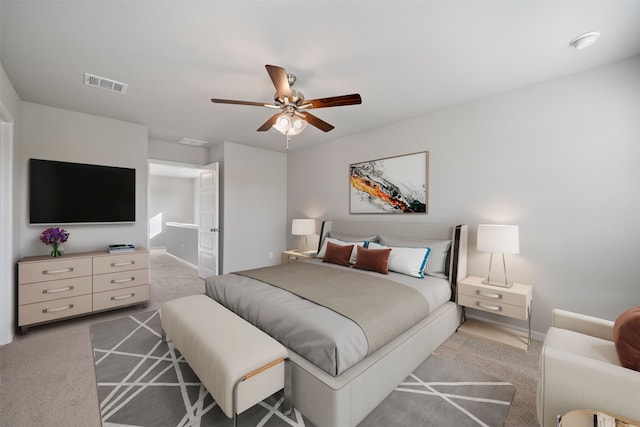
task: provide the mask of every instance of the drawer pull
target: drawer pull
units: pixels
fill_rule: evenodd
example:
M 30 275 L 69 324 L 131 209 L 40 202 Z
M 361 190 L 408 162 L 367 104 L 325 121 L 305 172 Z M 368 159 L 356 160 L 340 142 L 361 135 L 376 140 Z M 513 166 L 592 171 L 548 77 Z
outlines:
M 502 307 L 500 306 L 495 306 L 486 304 L 479 301 L 477 301 L 475 305 L 479 307 L 488 310 L 495 311 L 499 312 L 502 311 Z
M 74 306 L 73 304 L 69 304 L 69 305 L 57 308 L 50 308 L 44 309 L 43 308 L 42 313 L 52 313 L 61 311 L 73 308 Z
M 46 289 L 41 292 L 44 294 L 50 294 L 63 292 L 73 290 L 74 288 L 74 286 L 68 286 L 68 287 L 53 289 Z
M 111 284 L 115 284 L 128 282 L 136 280 L 135 279 L 135 277 L 127 277 L 129 278 L 117 279 L 113 279 L 111 280 Z
M 58 274 L 70 272 L 74 271 L 74 268 L 72 267 L 63 269 L 55 270 L 44 270 L 43 269 L 42 274 L 46 275 L 47 274 Z
M 113 301 L 121 300 L 133 297 L 135 296 L 135 293 L 131 293 L 127 295 L 117 296 L 112 296 L 111 299 Z
M 111 266 L 114 267 L 119 267 L 131 265 L 135 264 L 135 261 L 131 260 L 131 261 L 116 263 L 111 263 Z
M 503 297 L 503 295 L 498 293 L 490 293 L 480 290 L 476 290 L 476 294 L 479 296 L 494 299 L 502 299 Z

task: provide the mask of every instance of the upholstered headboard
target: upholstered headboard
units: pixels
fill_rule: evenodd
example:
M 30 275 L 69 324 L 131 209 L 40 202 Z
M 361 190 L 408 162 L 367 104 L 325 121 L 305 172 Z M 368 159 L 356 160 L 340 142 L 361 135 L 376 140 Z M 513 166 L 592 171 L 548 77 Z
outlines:
M 449 259 L 449 272 L 448 279 L 452 287 L 452 301 L 455 301 L 457 282 L 465 278 L 467 274 L 467 241 L 468 227 L 464 225 L 431 224 L 423 223 L 351 221 L 347 220 L 329 220 L 323 222 L 319 240 L 318 252 L 323 244 L 324 240 L 330 233 L 353 236 L 369 236 L 390 235 L 398 238 L 452 240 Z

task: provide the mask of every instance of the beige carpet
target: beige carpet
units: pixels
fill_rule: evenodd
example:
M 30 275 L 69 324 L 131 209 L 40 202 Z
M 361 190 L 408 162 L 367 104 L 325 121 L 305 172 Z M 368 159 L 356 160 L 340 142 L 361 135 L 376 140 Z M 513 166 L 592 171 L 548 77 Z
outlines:
M 151 251 L 151 299 L 147 308 L 139 307 L 119 310 L 32 328 L 26 336 L 18 336 L 11 344 L 0 347 L 0 425 L 16 427 L 59 426 L 97 427 L 101 425 L 92 348 L 89 325 L 135 313 L 157 309 L 164 301 L 182 296 L 204 292 L 204 284 L 194 270 L 160 251 Z M 520 427 L 537 426 L 535 411 L 535 393 L 540 342 L 534 342 L 530 351 L 524 354 L 455 333 L 435 353 L 517 386 L 513 402 L 504 425 L 508 427 Z

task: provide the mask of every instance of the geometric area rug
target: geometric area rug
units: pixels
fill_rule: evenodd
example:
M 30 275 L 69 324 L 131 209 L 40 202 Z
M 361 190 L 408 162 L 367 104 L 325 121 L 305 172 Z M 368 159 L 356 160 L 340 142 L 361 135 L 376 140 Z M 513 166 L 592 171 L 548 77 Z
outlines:
M 103 427 L 161 426 L 194 427 L 203 426 L 226 427 L 232 425 L 232 420 L 225 416 L 184 359 L 170 341 L 166 343 L 161 342 L 161 324 L 158 310 L 93 324 L 91 328 L 99 400 Z M 473 426 L 498 427 L 504 424 L 515 390 L 515 386 L 486 375 L 434 354 L 429 357 L 360 423 L 359 427 L 400 426 Z M 239 415 L 237 424 L 242 427 L 277 427 L 281 426 L 314 427 L 295 407 L 290 419 L 281 412 L 283 401 L 281 390 Z

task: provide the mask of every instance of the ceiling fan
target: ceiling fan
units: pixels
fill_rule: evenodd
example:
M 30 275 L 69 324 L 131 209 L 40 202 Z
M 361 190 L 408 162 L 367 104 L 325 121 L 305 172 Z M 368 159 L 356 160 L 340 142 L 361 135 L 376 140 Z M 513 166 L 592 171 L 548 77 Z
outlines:
M 292 88 L 296 80 L 296 75 L 288 74 L 284 68 L 272 65 L 264 65 L 276 89 L 274 96 L 273 104 L 259 102 L 243 101 L 212 98 L 212 103 L 259 106 L 280 110 L 268 119 L 257 131 L 266 131 L 273 127 L 287 136 L 287 149 L 288 149 L 290 135 L 296 135 L 302 132 L 308 123 L 325 132 L 331 131 L 335 127 L 312 114 L 306 110 L 321 108 L 361 104 L 362 100 L 360 94 L 354 94 L 309 100 L 305 100 L 303 93 Z

